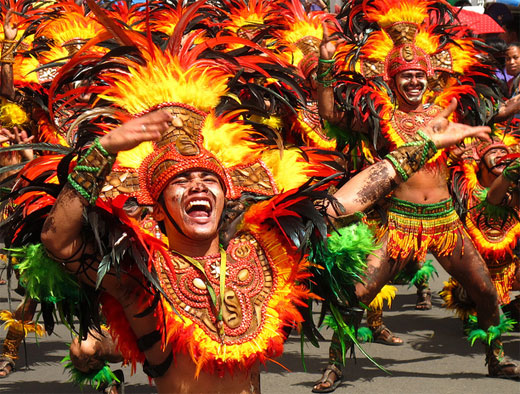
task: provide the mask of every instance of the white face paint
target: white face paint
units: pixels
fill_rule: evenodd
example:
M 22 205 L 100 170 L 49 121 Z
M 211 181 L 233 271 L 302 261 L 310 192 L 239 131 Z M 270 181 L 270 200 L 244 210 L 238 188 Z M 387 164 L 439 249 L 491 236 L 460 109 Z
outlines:
M 427 88 L 427 77 L 425 72 L 420 70 L 404 70 L 395 75 L 395 83 L 397 92 L 400 98 L 410 105 L 418 105 L 422 103 L 423 96 Z

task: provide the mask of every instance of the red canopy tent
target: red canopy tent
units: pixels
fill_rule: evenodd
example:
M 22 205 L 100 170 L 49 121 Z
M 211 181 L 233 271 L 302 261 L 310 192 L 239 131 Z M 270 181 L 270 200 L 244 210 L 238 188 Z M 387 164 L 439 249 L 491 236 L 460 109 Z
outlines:
M 489 15 L 463 9 L 462 8 L 458 14 L 458 18 L 461 25 L 466 25 L 470 29 L 476 34 L 504 33 L 504 29 L 492 18 Z

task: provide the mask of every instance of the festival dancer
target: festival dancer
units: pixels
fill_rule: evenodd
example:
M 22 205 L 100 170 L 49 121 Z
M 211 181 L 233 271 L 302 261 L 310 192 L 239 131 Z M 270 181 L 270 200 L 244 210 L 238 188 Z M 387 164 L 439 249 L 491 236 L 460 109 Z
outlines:
M 518 178 L 518 159 L 508 159 L 508 155 L 513 155 L 519 140 L 510 135 L 496 134 L 491 143 L 480 143 L 474 149 L 474 155 L 465 155 L 453 169 L 452 186 L 459 202 L 460 214 L 467 231 L 486 263 L 499 297 L 499 303 L 504 311 L 508 311 L 512 318 L 519 322 L 520 314 L 520 298 L 511 301 L 510 291 L 520 289 L 520 280 L 518 258 L 514 252 L 520 233 L 520 224 L 518 220 L 519 199 L 517 186 Z M 463 295 L 465 293 L 456 280 L 450 278 L 441 293 L 448 309 L 453 309 L 466 322 L 469 316 L 475 314 L 475 303 Z
M 16 173 L 23 165 L 20 161 L 28 162 L 34 158 L 33 150 L 16 150 L 16 144 L 33 142 L 34 149 L 68 151 L 74 142 L 74 132 L 63 133 L 63 125 L 71 119 L 71 114 L 57 113 L 52 122 L 49 117 L 48 96 L 50 85 L 63 63 L 77 52 L 87 40 L 98 33 L 100 25 L 88 14 L 88 9 L 72 0 L 56 3 L 46 2 L 9 1 L 1 5 L 4 39 L 2 44 L 1 71 L 1 85 L 2 102 L 0 120 L 5 128 L 1 132 L 3 136 L 11 141 L 13 151 L 1 153 L 2 166 L 20 164 L 10 174 Z M 0 316 L 8 330 L 0 359 L 0 377 L 6 376 L 13 372 L 20 345 L 28 332 L 35 332 L 40 336 L 45 332 L 41 326 L 32 321 L 39 302 L 25 295 L 24 287 L 19 285 L 16 291 L 24 296 L 19 306 L 14 312 L 2 311 Z M 9 173 L 2 172 L 0 179 L 12 179 Z M 46 327 L 48 333 L 52 333 L 52 324 Z M 87 95 L 77 99 L 84 102 Z M 26 127 L 30 131 L 29 135 L 22 127 Z M 95 50 L 107 52 L 102 47 Z M 72 90 L 71 86 L 67 86 L 64 90 Z M 15 208 L 8 204 L 9 211 Z M 12 183 L 1 185 L 12 187 Z M 42 312 L 47 307 L 42 306 Z
M 344 51 L 339 50 L 335 57 L 341 64 L 334 69 L 334 57 L 337 47 L 337 37 L 324 36 L 320 49 L 320 65 L 318 72 L 320 113 L 324 119 L 349 129 L 368 132 L 373 144 L 372 149 L 381 155 L 411 141 L 418 133 L 423 124 L 437 115 L 440 110 L 438 103 L 445 103 L 455 97 L 467 106 L 476 106 L 472 121 L 477 122 L 490 118 L 493 114 L 479 113 L 481 98 L 472 88 L 460 86 L 457 80 L 470 79 L 475 66 L 481 67 L 479 76 L 492 69 L 480 64 L 477 49 L 459 32 L 451 31 L 460 47 L 442 41 L 429 23 L 449 17 L 453 12 L 448 4 L 410 0 L 402 2 L 380 1 L 348 3 L 339 17 L 346 17 L 346 37 L 351 40 Z M 486 332 L 486 362 L 490 376 L 516 378 L 520 376 L 520 368 L 503 357 L 502 343 L 496 331 L 510 328 L 509 324 L 500 322 L 497 294 L 484 261 L 471 242 L 454 209 L 447 183 L 446 153 L 440 151 L 423 169 L 398 186 L 382 206 L 386 212 L 387 218 L 378 235 L 382 248 L 368 259 L 367 277 L 365 282 L 356 284 L 356 294 L 361 304 L 368 304 L 383 285 L 413 261 L 424 261 L 427 251 L 431 252 L 448 272 L 461 282 L 476 304 L 479 327 Z M 313 387 L 316 392 L 330 391 L 342 377 L 336 361 L 332 356 L 320 382 Z M 461 63 L 456 60 L 460 57 L 468 58 L 473 51 L 477 64 Z M 457 70 L 465 70 L 463 77 L 457 74 Z M 334 73 L 338 69 L 344 73 Z

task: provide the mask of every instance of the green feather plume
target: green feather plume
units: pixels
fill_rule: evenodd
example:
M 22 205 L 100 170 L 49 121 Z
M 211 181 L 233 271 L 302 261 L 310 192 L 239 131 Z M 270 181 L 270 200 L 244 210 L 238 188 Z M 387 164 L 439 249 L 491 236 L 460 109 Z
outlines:
M 415 273 L 404 270 L 398 273 L 393 280 L 392 283 L 397 284 L 408 284 L 409 289 L 412 286 L 430 282 L 429 281 L 434 275 L 438 276 L 438 272 L 432 263 L 432 260 L 427 260 L 420 269 L 415 272 Z
M 72 302 L 79 300 L 79 285 L 72 275 L 68 274 L 59 263 L 49 257 L 46 252 L 42 244 L 28 245 L 21 248 L 16 248 L 7 249 L 14 258 L 18 261 L 13 267 L 18 270 L 20 275 L 19 279 L 20 283 L 26 290 L 28 295 L 35 300 L 40 301 L 55 303 L 65 300 Z
M 70 381 L 76 385 L 81 387 L 86 384 L 90 385 L 97 390 L 101 387 L 105 387 L 109 385 L 115 381 L 120 383 L 119 379 L 117 378 L 111 370 L 107 361 L 105 364 L 100 370 L 89 373 L 84 373 L 75 368 L 69 356 L 65 356 L 61 361 L 62 364 L 64 364 L 64 368 L 69 371 L 70 377 Z
M 420 269 L 416 271 L 414 275 L 410 280 L 409 287 L 419 284 L 423 283 L 427 283 L 434 275 L 438 276 L 438 272 L 432 263 L 432 260 L 427 260 Z
M 478 322 L 476 317 L 471 314 L 468 318 L 468 340 L 472 346 L 473 346 L 476 341 L 479 340 L 485 344 L 490 345 L 494 340 L 498 339 L 501 335 L 505 333 L 513 330 L 516 321 L 504 315 L 500 316 L 500 323 L 496 326 L 490 326 L 486 331 L 482 329 L 478 328 Z
M 335 232 L 334 231 L 328 239 L 328 247 L 329 251 L 335 260 L 334 261 L 337 267 L 344 272 L 353 272 L 353 269 L 357 269 L 357 277 L 360 278 L 363 271 L 366 266 L 366 259 L 369 254 L 378 249 L 374 244 L 374 237 L 372 232 L 366 224 L 362 223 L 356 223 L 342 228 Z
M 312 268 L 314 286 L 311 291 L 330 301 L 337 301 L 342 305 L 351 305 L 355 299 L 353 286 L 357 283 L 363 281 L 367 256 L 377 250 L 372 232 L 365 223 L 353 223 L 332 233 L 327 241 L 327 245 L 322 245 L 313 249 L 310 254 L 310 260 L 324 269 Z
M 359 342 L 364 343 L 369 342 L 373 342 L 374 338 L 373 339 L 373 334 L 371 329 L 367 327 L 360 327 L 357 332 L 357 337 Z

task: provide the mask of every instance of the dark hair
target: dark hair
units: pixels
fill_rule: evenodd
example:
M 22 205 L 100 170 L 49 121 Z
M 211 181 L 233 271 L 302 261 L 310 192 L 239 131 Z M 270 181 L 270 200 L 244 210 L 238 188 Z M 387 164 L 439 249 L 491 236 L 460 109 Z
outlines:
M 506 51 L 508 47 L 508 45 L 503 39 L 496 37 L 490 37 L 485 40 L 486 44 L 492 48 L 493 52 L 502 53 Z
M 520 42 L 515 42 L 511 43 L 507 45 L 507 49 L 514 47 L 516 47 L 520 49 Z
M 485 42 L 489 47 L 489 54 L 492 55 L 495 64 L 499 69 L 503 69 L 505 66 L 505 61 L 506 51 L 508 47 L 507 43 L 504 40 L 497 37 L 488 37 Z

